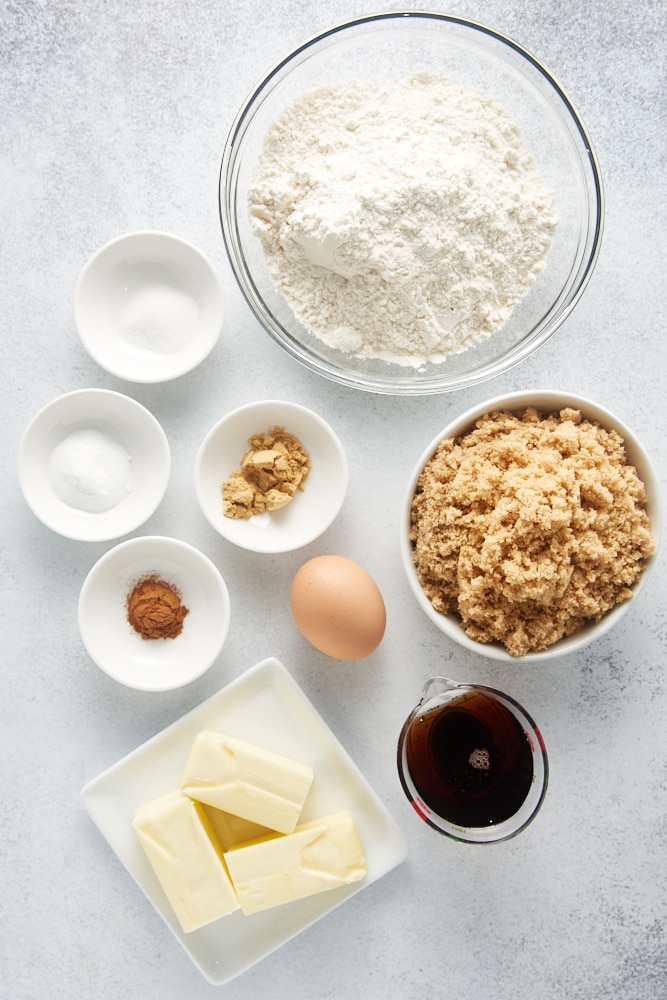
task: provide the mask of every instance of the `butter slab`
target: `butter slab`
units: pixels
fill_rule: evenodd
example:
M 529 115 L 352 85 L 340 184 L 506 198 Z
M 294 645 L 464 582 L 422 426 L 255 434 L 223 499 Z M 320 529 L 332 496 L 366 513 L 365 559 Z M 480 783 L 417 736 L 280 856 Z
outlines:
M 200 802 L 273 830 L 287 834 L 293 831 L 298 821 L 314 776 L 312 767 L 225 734 L 203 731 L 196 737 L 184 770 L 181 788 L 183 793 Z
M 238 816 L 224 812 L 208 805 L 202 805 L 210 821 L 221 847 L 224 852 L 236 846 L 274 833 L 267 828 Z
M 132 824 L 142 847 L 184 932 L 191 932 L 238 909 L 239 903 L 225 867 L 222 850 L 202 805 L 192 800 L 177 790 L 137 808 Z
M 247 915 L 362 880 L 367 872 L 366 856 L 352 815 L 345 811 L 321 819 L 301 824 L 290 835 L 266 837 L 227 851 L 224 856 L 243 913 Z

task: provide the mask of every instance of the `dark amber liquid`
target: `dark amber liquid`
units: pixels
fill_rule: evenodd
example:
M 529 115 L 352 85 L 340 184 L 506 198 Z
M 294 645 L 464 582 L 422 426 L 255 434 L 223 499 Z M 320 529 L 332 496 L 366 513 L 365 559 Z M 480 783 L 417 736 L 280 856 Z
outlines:
M 483 827 L 499 823 L 514 815 L 527 797 L 533 778 L 532 752 L 526 733 L 512 712 L 504 705 L 482 692 L 475 691 L 458 697 L 415 718 L 409 728 L 406 739 L 406 762 L 414 784 L 425 804 L 441 818 L 461 827 Z

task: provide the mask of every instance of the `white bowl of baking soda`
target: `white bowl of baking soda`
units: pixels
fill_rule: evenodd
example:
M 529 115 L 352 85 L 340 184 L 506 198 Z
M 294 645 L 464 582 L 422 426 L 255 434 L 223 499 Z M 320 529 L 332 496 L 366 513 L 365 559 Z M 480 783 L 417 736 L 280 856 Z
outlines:
M 153 514 L 162 500 L 169 481 L 171 462 L 168 440 L 158 420 L 139 402 L 121 393 L 102 389 L 82 389 L 60 396 L 44 406 L 32 419 L 25 431 L 19 448 L 18 467 L 20 485 L 27 504 L 41 522 L 62 536 L 81 541 L 103 541 L 117 538 L 138 528 Z
M 185 240 L 161 232 L 138 232 L 119 237 L 99 249 L 82 269 L 74 291 L 74 320 L 81 341 L 92 358 L 105 370 L 118 377 L 135 383 L 157 383 L 171 380 L 190 372 L 208 356 L 218 341 L 223 326 L 224 300 L 219 277 L 207 257 Z

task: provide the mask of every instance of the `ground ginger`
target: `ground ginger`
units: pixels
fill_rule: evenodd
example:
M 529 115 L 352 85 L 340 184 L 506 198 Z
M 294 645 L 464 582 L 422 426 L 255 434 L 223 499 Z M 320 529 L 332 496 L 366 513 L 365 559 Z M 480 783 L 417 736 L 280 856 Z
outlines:
M 655 546 L 650 530 L 644 487 L 634 468 L 627 463 L 622 437 L 568 408 L 547 416 L 531 408 L 516 412 L 494 412 L 479 418 L 470 434 L 441 442 L 419 477 L 411 508 L 410 536 L 417 575 L 428 599 L 439 613 L 457 613 L 468 636 L 481 643 L 501 642 L 514 657 L 542 649 L 579 630 L 586 622 L 597 621 L 614 605 L 629 598 Z
M 257 514 L 282 508 L 291 501 L 297 490 L 302 490 L 310 469 L 310 458 L 296 436 L 286 431 L 283 427 L 273 426 L 266 432 L 254 435 L 248 440 L 249 448 L 243 456 L 240 469 L 234 470 L 222 485 L 223 516 L 234 519 L 249 518 Z

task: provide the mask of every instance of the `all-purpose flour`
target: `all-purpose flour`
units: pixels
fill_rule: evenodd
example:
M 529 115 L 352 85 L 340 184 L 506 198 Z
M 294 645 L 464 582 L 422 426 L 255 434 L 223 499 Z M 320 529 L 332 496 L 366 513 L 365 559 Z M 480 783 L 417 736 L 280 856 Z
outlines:
M 331 348 L 417 367 L 426 360 L 437 362 L 491 335 L 502 325 L 543 268 L 556 224 L 554 196 L 536 170 L 515 122 L 485 94 L 460 87 L 443 77 L 424 73 L 405 79 L 376 82 L 361 81 L 327 86 L 309 92 L 289 106 L 267 135 L 249 196 L 250 214 L 262 241 L 271 277 L 303 324 Z

